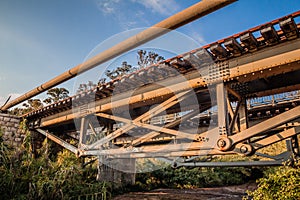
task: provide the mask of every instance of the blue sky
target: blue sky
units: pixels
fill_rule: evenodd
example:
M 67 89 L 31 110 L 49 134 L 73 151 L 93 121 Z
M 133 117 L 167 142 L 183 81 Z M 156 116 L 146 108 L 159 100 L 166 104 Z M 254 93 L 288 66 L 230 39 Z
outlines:
M 0 0 L 0 105 L 10 95 L 17 96 L 35 87 L 84 61 L 91 54 L 99 52 L 109 46 L 112 42 L 106 43 L 108 38 L 126 31 L 132 34 L 141 28 L 148 27 L 197 2 L 196 0 L 183 1 L 179 0 L 73 0 Z M 200 46 L 217 40 L 296 11 L 300 9 L 300 0 L 241 0 L 224 8 L 195 21 L 176 30 L 181 34 L 190 39 L 195 40 L 196 45 Z M 165 45 L 178 45 L 183 48 L 177 51 L 191 50 L 195 45 L 188 45 L 177 40 L 165 42 Z M 74 81 L 62 84 L 72 92 Z M 98 68 L 90 72 L 95 76 L 102 73 L 103 68 Z M 86 80 L 83 74 L 77 82 Z

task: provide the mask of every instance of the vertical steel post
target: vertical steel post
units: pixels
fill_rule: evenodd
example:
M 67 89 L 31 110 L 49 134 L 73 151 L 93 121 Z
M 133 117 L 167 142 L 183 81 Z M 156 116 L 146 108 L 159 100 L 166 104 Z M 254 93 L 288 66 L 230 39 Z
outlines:
M 245 98 L 243 98 L 240 103 L 239 110 L 239 117 L 240 131 L 246 130 L 248 127 L 248 120 L 247 107 L 247 103 Z
M 225 87 L 223 82 L 216 84 L 216 95 L 218 114 L 218 124 L 219 132 L 220 136 L 227 136 L 229 124 L 228 121 L 228 114 L 227 99 L 228 97 L 226 87 Z
M 79 146 L 78 144 L 79 149 L 84 145 L 86 141 L 86 137 L 88 125 L 88 121 L 84 116 L 82 119 L 81 117 L 80 129 L 79 142 Z

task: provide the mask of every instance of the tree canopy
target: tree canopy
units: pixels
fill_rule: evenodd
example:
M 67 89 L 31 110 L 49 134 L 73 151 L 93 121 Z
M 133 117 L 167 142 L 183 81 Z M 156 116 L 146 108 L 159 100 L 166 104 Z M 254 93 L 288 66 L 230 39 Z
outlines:
M 23 106 L 29 109 L 35 110 L 36 109 L 42 108 L 43 106 L 43 104 L 40 99 L 30 99 L 26 102 L 28 103 L 24 103 Z
M 111 79 L 115 79 L 124 75 L 130 73 L 134 71 L 159 62 L 164 60 L 164 57 L 153 51 L 139 50 L 137 52 L 137 67 L 133 67 L 132 65 L 127 63 L 127 61 L 123 61 L 120 67 L 115 68 L 117 69 L 110 70 L 106 70 L 105 73 L 106 76 Z M 103 80 L 105 83 L 106 79 L 105 78 L 101 78 L 103 79 L 100 79 L 99 83 L 103 84 Z
M 147 52 L 146 50 L 139 50 L 137 51 L 138 57 L 137 55 L 138 64 L 140 68 L 143 68 L 150 65 L 155 64 L 159 62 L 164 60 L 164 57 L 159 55 L 159 54 L 152 51 Z
M 47 104 L 50 104 L 66 98 L 69 97 L 69 91 L 67 89 L 63 88 L 52 88 L 47 91 L 47 95 L 50 96 L 43 101 L 43 102 Z

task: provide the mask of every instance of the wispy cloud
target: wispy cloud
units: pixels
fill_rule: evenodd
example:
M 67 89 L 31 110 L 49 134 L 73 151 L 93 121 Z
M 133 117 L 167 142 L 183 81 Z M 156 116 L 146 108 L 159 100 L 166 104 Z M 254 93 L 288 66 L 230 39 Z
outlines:
M 149 16 L 148 13 L 153 13 L 158 14 L 164 16 L 170 15 L 178 11 L 181 7 L 173 0 L 133 0 L 129 1 L 113 0 L 96 0 L 97 7 L 104 15 L 112 17 L 117 20 L 122 29 L 127 30 L 141 26 L 143 27 L 152 25 L 149 20 Z
M 170 13 L 173 13 L 179 10 L 180 8 L 181 7 L 177 4 L 175 0 L 133 0 L 131 1 L 137 3 L 141 4 L 148 9 L 150 9 L 152 12 L 161 14 L 162 15 L 170 15 Z
M 98 9 L 104 13 L 105 14 L 112 14 L 116 13 L 116 9 L 118 4 L 120 1 L 121 0 L 99 0 L 96 2 L 97 4 Z
M 126 9 L 124 9 L 126 5 L 126 3 L 131 3 L 130 1 L 112 0 L 96 0 L 96 3 L 99 10 L 106 16 L 112 17 L 114 19 L 118 22 L 122 29 L 127 30 L 134 28 L 137 24 L 137 19 L 140 19 L 137 17 L 139 14 L 139 12 L 130 12 Z

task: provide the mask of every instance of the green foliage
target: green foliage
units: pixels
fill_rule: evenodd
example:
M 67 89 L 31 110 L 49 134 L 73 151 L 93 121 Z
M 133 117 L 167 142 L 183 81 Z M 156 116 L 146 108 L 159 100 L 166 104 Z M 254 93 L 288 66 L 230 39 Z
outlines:
M 80 160 L 72 153 L 67 150 L 58 153 L 57 158 L 53 161 L 49 159 L 49 155 L 51 146 L 50 142 L 46 140 L 43 142 L 43 146 L 38 152 L 38 156 L 34 157 L 32 153 L 31 140 L 31 136 L 26 128 L 25 129 L 26 135 L 20 151 L 13 150 L 3 143 L 1 132 L 0 135 L 0 189 L 1 199 L 83 199 L 108 199 L 110 196 L 109 185 L 105 183 L 96 181 L 96 169 L 92 170 L 91 167 L 82 168 Z
M 1 162 L 3 166 L 7 167 L 7 166 L 9 163 L 9 159 L 8 155 L 9 147 L 7 144 L 5 144 L 2 137 L 3 137 L 3 132 L 0 126 L 0 164 Z
M 13 115 L 20 116 L 30 111 L 30 109 L 28 108 L 23 108 L 25 107 L 19 108 L 21 107 L 17 107 L 13 109 L 8 111 L 9 114 Z
M 43 104 L 40 99 L 29 99 L 26 104 L 25 102 L 23 105 L 26 109 L 27 107 L 27 110 L 31 111 L 32 110 L 39 109 L 43 107 Z
M 139 50 L 137 51 L 138 57 L 137 55 L 138 64 L 140 68 L 143 68 L 150 65 L 157 63 L 164 60 L 164 57 L 161 56 L 154 52 L 150 51 L 147 52 L 146 50 Z
M 66 98 L 69 96 L 69 91 L 67 89 L 63 88 L 52 88 L 47 91 L 47 95 L 50 96 L 43 101 L 43 102 L 47 104 L 50 104 Z
M 27 113 L 37 109 L 43 108 L 44 106 L 41 100 L 39 99 L 31 99 L 27 100 L 27 102 L 22 104 L 23 107 L 17 107 L 11 110 L 9 110 L 9 114 L 20 116 Z
M 239 167 L 233 168 L 218 168 L 220 167 L 212 168 L 191 168 L 181 167 L 176 169 L 172 169 L 169 165 L 168 167 L 151 172 L 139 174 L 137 176 L 137 186 L 143 189 L 149 190 L 160 187 L 183 188 L 209 187 L 214 187 L 219 186 L 240 184 L 244 183 L 250 179 L 252 175 L 252 169 Z
M 110 79 L 112 80 L 123 76 L 127 74 L 129 74 L 139 69 L 144 68 L 150 65 L 158 63 L 164 60 L 164 57 L 152 51 L 140 50 L 138 50 L 137 53 L 137 65 L 136 67 L 132 67 L 132 65 L 128 64 L 127 61 L 123 61 L 120 67 L 118 67 L 115 69 L 111 70 L 107 70 L 105 71 L 105 75 Z M 102 78 L 98 83 L 98 85 L 104 84 L 106 82 L 106 78 Z
M 79 93 L 85 91 L 91 90 L 95 88 L 96 86 L 97 88 L 97 84 L 95 84 L 91 81 L 87 81 L 89 82 L 86 84 L 80 84 L 78 90 L 77 88 L 77 93 Z M 104 81 L 105 83 L 105 80 Z
M 300 193 L 300 161 L 297 161 L 294 167 L 289 166 L 285 166 L 281 167 L 275 169 L 275 171 L 271 172 L 265 177 L 258 180 L 258 188 L 252 192 L 248 191 L 248 195 L 252 197 L 255 200 L 267 200 L 271 199 L 284 200 L 295 200 L 299 199 Z
M 123 62 L 122 63 L 121 67 L 117 67 L 117 68 L 111 71 L 110 70 L 106 70 L 105 73 L 106 76 L 113 80 L 114 79 L 118 77 L 121 77 L 125 75 L 126 74 L 130 73 L 135 70 L 137 69 L 133 68 L 132 67 L 132 66 L 125 61 Z
M 67 89 L 63 88 L 52 88 L 47 91 L 48 98 L 44 99 L 43 101 L 39 99 L 30 99 L 25 103 L 22 104 L 23 107 L 20 108 L 20 107 L 15 108 L 9 111 L 9 113 L 15 115 L 20 116 L 27 113 L 37 109 L 40 109 L 44 107 L 44 104 L 42 103 L 49 104 L 50 104 L 66 98 L 69 97 L 69 92 Z

